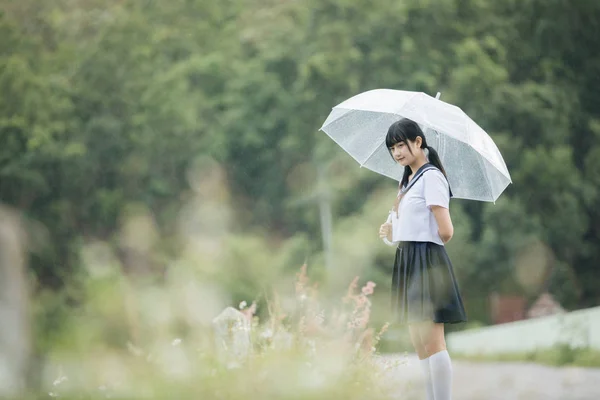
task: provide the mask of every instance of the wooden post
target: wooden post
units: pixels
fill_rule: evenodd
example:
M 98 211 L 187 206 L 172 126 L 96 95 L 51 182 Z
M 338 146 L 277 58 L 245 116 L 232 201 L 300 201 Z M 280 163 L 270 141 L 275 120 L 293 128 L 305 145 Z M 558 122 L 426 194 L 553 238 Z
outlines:
M 20 219 L 15 212 L 0 206 L 0 397 L 18 398 L 24 392 L 26 385 L 26 378 L 30 354 L 30 336 L 29 303 L 26 275 L 26 263 L 25 236 Z

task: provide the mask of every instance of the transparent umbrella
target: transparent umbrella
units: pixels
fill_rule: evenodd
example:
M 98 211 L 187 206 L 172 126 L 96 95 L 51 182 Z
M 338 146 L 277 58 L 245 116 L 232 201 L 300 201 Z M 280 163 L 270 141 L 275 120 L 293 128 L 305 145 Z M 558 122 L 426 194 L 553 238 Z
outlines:
M 378 89 L 362 93 L 348 99 L 333 108 L 321 129 L 356 160 L 361 166 L 396 180 L 401 181 L 404 169 L 392 159 L 385 144 L 385 138 L 390 124 L 402 118 L 409 118 L 419 124 L 423 130 L 428 144 L 436 149 L 445 168 L 454 197 L 482 201 L 495 201 L 512 181 L 504 161 L 497 147 L 489 135 L 458 107 L 444 102 L 425 93 L 385 89 Z

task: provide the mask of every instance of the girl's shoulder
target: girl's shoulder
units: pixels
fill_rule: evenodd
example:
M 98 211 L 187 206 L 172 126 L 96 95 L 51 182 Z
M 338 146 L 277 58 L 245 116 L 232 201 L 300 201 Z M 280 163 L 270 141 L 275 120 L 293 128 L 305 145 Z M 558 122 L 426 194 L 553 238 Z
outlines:
M 447 191 L 450 197 L 453 197 L 453 195 L 446 175 L 441 171 L 437 168 L 434 167 L 424 172 L 423 177 L 423 186 L 434 190 L 438 190 L 434 188 L 439 188 L 439 190 L 443 190 Z
M 411 181 L 413 185 L 421 183 L 421 186 L 438 183 L 443 183 L 448 187 L 448 182 L 446 177 L 435 165 L 429 164 L 414 177 L 408 182 L 401 182 L 398 187 L 398 191 L 405 190 L 409 186 L 411 186 Z M 425 184 L 425 181 L 430 182 Z
M 442 179 L 445 181 L 447 181 L 446 177 L 437 167 L 433 166 L 429 168 L 425 171 L 424 170 L 423 176 L 424 178 L 428 176 L 431 177 L 435 176 L 436 179 Z

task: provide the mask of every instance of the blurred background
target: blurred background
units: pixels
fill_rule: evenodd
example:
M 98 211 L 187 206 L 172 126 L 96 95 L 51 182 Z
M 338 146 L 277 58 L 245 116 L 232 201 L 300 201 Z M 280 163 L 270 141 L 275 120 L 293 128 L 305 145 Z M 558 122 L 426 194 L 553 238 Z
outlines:
M 259 316 L 265 314 L 265 294 L 273 287 L 293 293 L 293 278 L 304 263 L 326 297 L 341 297 L 354 277 L 376 282 L 371 319 L 376 327 L 390 320 L 388 300 L 394 251 L 380 241 L 377 233 L 394 198 L 397 183 L 362 168 L 318 129 L 334 105 L 362 91 L 378 88 L 422 91 L 459 106 L 492 136 L 504 157 L 514 182 L 495 204 L 456 200 L 450 204 L 456 235 L 448 245 L 471 322 L 447 328 L 453 333 L 600 306 L 600 52 L 600 3 L 591 1 L 488 0 L 305 0 L 169 0 L 0 0 L 0 324 L 0 386 L 41 386 L 48 378 L 45 363 L 61 349 L 81 351 L 102 341 L 109 348 L 143 344 L 159 324 L 169 321 L 169 338 L 208 324 L 224 307 L 257 300 Z M 411 351 L 392 327 L 380 351 Z M 566 363 L 576 359 L 568 350 L 560 351 Z M 586 342 L 587 360 L 594 365 L 590 343 Z

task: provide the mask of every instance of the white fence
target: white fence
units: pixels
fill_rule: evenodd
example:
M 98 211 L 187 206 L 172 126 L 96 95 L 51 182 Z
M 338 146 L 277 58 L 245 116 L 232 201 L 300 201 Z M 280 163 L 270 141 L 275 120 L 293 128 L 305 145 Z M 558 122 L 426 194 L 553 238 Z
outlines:
M 543 317 L 452 333 L 448 334 L 446 339 L 448 348 L 452 351 L 464 354 L 491 354 L 525 352 L 551 347 L 558 344 L 568 344 L 574 347 L 589 347 L 600 351 L 600 306 L 547 317 Z

